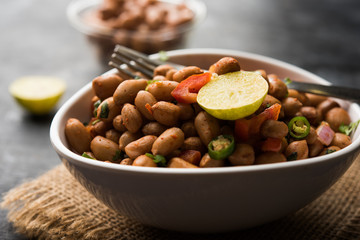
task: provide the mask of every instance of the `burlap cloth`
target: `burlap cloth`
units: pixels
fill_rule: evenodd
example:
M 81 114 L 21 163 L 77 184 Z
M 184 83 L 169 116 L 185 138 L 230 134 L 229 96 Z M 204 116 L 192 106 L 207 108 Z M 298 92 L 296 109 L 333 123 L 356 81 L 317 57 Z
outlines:
M 230 233 L 206 235 L 178 233 L 145 226 L 120 215 L 109 209 L 89 194 L 68 172 L 64 166 L 60 165 L 34 180 L 23 184 L 11 190 L 4 196 L 1 204 L 2 208 L 8 209 L 8 220 L 12 223 L 16 230 L 30 238 L 47 239 L 165 239 L 304 239 L 360 239 L 360 159 L 357 159 L 351 167 L 339 181 L 318 199 L 299 211 L 274 222 L 251 229 Z

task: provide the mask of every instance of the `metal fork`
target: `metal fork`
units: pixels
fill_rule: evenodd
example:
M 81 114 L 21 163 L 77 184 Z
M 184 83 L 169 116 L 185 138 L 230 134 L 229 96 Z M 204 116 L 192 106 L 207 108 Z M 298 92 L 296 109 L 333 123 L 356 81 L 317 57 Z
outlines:
M 168 64 L 173 66 L 178 69 L 185 67 L 184 66 L 169 62 L 165 62 L 154 59 L 149 58 L 149 56 L 139 52 L 117 44 L 111 57 L 111 62 L 110 60 L 109 65 L 117 69 L 121 72 L 135 79 L 143 77 L 139 74 L 133 72 L 139 72 L 144 75 L 150 79 L 154 78 L 153 77 L 153 72 L 156 67 L 163 64 Z M 288 85 L 289 88 L 304 92 L 350 100 L 360 102 L 360 89 L 346 87 L 342 86 L 328 85 L 322 85 L 318 84 L 308 83 L 297 81 L 291 81 Z

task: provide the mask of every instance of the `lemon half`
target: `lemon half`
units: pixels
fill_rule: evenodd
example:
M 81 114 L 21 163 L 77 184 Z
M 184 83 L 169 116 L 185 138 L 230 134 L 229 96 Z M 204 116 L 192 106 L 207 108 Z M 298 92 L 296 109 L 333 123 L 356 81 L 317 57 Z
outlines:
M 22 107 L 34 114 L 45 114 L 50 112 L 53 107 L 54 107 L 65 91 L 66 85 L 64 81 L 60 79 L 54 77 L 42 76 L 29 76 L 25 77 L 22 77 L 14 81 L 9 87 L 9 91 L 10 93 Z
M 238 71 L 220 75 L 214 75 L 210 81 L 200 89 L 197 98 L 198 104 L 207 112 L 211 115 L 219 119 L 228 120 L 234 120 L 248 116 L 254 113 L 259 108 L 265 97 L 268 91 L 268 84 L 264 78 L 259 73 L 246 71 Z

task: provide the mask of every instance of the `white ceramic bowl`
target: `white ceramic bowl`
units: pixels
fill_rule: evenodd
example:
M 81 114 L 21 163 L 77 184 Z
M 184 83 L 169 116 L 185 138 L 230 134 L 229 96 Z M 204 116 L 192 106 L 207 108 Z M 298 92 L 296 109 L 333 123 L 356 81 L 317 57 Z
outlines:
M 84 158 L 70 151 L 64 133 L 65 121 L 72 116 L 84 121 L 89 121 L 90 111 L 89 102 L 93 95 L 90 82 L 68 100 L 59 110 L 53 120 L 50 131 L 51 142 L 54 148 L 67 168 L 84 187 L 98 199 L 120 214 L 136 220 L 144 224 L 164 229 L 189 232 L 212 233 L 243 229 L 266 223 L 278 219 L 303 207 L 318 197 L 337 181 L 350 166 L 359 153 L 360 140 L 359 129 L 352 135 L 353 143 L 340 151 L 327 155 L 304 160 L 273 164 L 239 167 L 231 167 L 200 169 L 179 169 L 153 168 L 126 166 L 97 161 Z M 186 65 L 195 65 L 205 68 L 224 56 L 232 56 L 238 58 L 243 69 L 247 70 L 264 69 L 269 73 L 275 73 L 282 77 L 288 77 L 304 81 L 328 84 L 326 81 L 306 71 L 283 62 L 266 57 L 237 51 L 214 49 L 187 49 L 167 52 L 171 61 Z M 343 101 L 341 103 L 349 112 L 353 121 L 360 119 L 360 110 L 359 105 Z

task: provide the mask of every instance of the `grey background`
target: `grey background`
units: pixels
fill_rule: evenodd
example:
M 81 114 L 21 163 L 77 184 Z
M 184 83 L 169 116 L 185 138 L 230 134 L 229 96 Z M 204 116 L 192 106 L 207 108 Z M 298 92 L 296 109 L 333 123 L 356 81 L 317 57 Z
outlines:
M 0 193 L 2 194 L 19 184 L 36 177 L 60 163 L 49 142 L 49 128 L 53 114 L 39 118 L 27 114 L 16 104 L 7 91 L 9 84 L 17 78 L 26 75 L 48 75 L 63 78 L 67 83 L 68 88 L 60 103 L 61 104 L 81 87 L 104 71 L 97 61 L 85 38 L 70 26 L 65 13 L 69 0 L 13 0 L 9 1 L 1 0 L 0 5 L 1 12 L 0 19 L 0 103 L 1 121 L 0 144 Z M 222 48 L 246 51 L 264 55 L 288 62 L 315 73 L 333 83 L 360 88 L 360 2 L 355 0 L 322 0 L 318 1 L 306 0 L 287 1 L 283 0 L 240 0 L 236 1 L 224 0 L 207 0 L 208 14 L 204 22 L 192 33 L 186 48 Z M 6 211 L 0 209 L 0 239 L 24 239 L 24 237 L 16 234 L 11 224 L 6 221 Z

